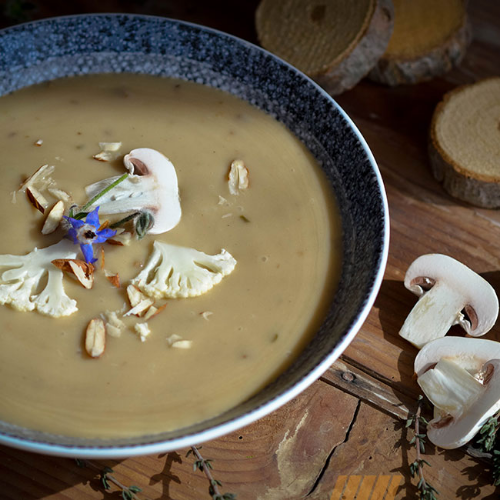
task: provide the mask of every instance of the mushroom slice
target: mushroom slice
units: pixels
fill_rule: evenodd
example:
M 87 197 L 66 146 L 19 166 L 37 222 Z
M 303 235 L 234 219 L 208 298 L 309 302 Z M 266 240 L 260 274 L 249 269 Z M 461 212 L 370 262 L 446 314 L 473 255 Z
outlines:
M 482 366 L 491 359 L 500 359 L 500 342 L 484 339 L 479 339 L 462 337 L 448 336 L 436 340 L 427 344 L 420 350 L 415 359 L 414 368 L 416 374 L 419 378 L 426 372 L 437 364 L 440 360 L 445 359 L 452 361 L 473 375 L 481 371 Z
M 441 402 L 446 401 L 450 404 L 450 410 L 444 416 L 442 411 L 439 416 L 430 421 L 427 430 L 428 437 L 435 445 L 445 449 L 453 449 L 464 445 L 474 437 L 486 421 L 500 409 L 500 359 L 494 359 L 487 362 L 480 371 L 476 374 L 476 378 L 482 380 L 482 384 L 478 382 L 479 386 L 474 388 L 467 371 L 457 366 L 449 370 L 450 361 L 444 363 L 448 366 L 443 370 L 444 362 L 439 362 L 434 369 L 429 370 L 423 377 L 429 374 L 423 386 L 431 387 L 430 397 L 436 397 L 436 387 L 440 386 L 444 394 L 448 388 L 447 396 L 441 396 Z M 468 389 L 463 389 L 465 384 Z
M 404 283 L 405 287 L 420 297 L 418 301 L 403 324 L 399 334 L 418 348 L 422 348 L 426 344 L 431 341 L 445 336 L 451 326 L 458 324 L 470 335 L 475 337 L 483 335 L 491 329 L 498 317 L 498 299 L 491 285 L 470 269 L 453 258 L 438 254 L 428 254 L 417 258 L 411 265 L 406 274 Z M 467 320 L 462 313 L 463 309 L 469 318 Z
M 126 179 L 99 199 L 89 210 L 93 209 L 98 203 L 101 214 L 123 214 L 137 212 L 148 212 L 153 216 L 154 222 L 148 232 L 152 234 L 159 234 L 169 231 L 179 223 L 181 216 L 181 210 L 176 172 L 174 166 L 161 152 L 148 148 L 134 149 L 124 157 L 124 165 L 131 174 Z M 118 177 L 112 177 L 86 187 L 86 194 L 91 198 L 118 179 Z

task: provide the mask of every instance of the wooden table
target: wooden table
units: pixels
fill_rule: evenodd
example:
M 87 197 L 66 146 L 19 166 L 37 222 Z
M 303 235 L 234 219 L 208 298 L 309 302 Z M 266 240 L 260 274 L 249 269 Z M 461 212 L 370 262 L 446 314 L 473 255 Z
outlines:
M 217 440 L 204 444 L 201 451 L 204 457 L 213 459 L 214 476 L 224 484 L 223 490 L 236 493 L 239 500 L 327 500 L 340 498 L 340 490 L 346 483 L 345 498 L 354 498 L 354 491 L 360 484 L 357 499 L 367 498 L 376 479 L 394 492 L 385 498 L 416 498 L 416 480 L 409 475 L 409 464 L 415 459 L 415 451 L 408 443 L 412 433 L 403 427 L 408 411 L 414 411 L 419 390 L 413 378 L 413 361 L 417 350 L 398 337 L 399 328 L 417 299 L 404 288 L 402 281 L 407 267 L 418 255 L 434 252 L 448 254 L 473 268 L 500 290 L 500 215 L 495 211 L 474 208 L 450 198 L 431 175 L 426 150 L 427 132 L 433 109 L 444 93 L 458 85 L 500 73 L 500 2 L 474 0 L 469 6 L 474 32 L 474 41 L 462 65 L 444 77 L 425 84 L 388 89 L 365 81 L 337 99 L 363 133 L 377 160 L 386 186 L 391 216 L 391 240 L 388 265 L 377 301 L 361 331 L 342 357 L 312 386 L 289 404 L 251 426 Z M 111 484 L 112 494 L 104 493 L 96 473 L 90 468 L 79 468 L 73 460 L 47 457 L 0 447 L 0 499 L 86 499 L 119 498 L 118 488 Z M 150 1 L 141 6 L 132 1 L 101 0 L 75 1 L 64 7 L 54 0 L 36 2 L 31 18 L 73 13 L 126 11 L 168 16 L 211 26 L 256 42 L 252 18 L 257 1 L 168 2 Z M 174 453 L 116 461 L 95 461 L 99 467 L 110 466 L 121 483 L 141 487 L 140 499 L 208 500 L 208 482 L 202 473 L 193 470 L 193 457 L 186 457 L 186 449 Z M 426 467 L 426 477 L 440 492 L 440 499 L 498 498 L 484 465 L 468 456 L 463 450 L 445 451 L 428 446 L 425 457 L 432 467 Z M 500 340 L 500 329 L 497 325 L 486 337 Z M 4 26 L 13 20 L 4 16 L 0 21 Z

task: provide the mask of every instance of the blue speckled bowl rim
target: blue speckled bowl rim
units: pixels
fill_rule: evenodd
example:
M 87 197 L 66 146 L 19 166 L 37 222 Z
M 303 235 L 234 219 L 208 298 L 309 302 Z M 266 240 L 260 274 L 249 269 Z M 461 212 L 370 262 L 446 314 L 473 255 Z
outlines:
M 165 433 L 137 438 L 133 444 L 128 444 L 124 439 L 102 440 L 85 440 L 30 431 L 14 425 L 7 424 L 8 430 L 0 429 L 0 443 L 20 449 L 51 455 L 87 458 L 124 458 L 132 456 L 161 453 L 180 449 L 214 439 L 243 427 L 263 417 L 294 398 L 322 375 L 341 354 L 353 339 L 365 320 L 374 302 L 382 281 L 388 255 L 389 237 L 389 217 L 387 201 L 382 179 L 374 158 L 366 142 L 350 118 L 324 90 L 297 70 L 272 54 L 248 42 L 213 29 L 186 22 L 152 16 L 120 14 L 88 14 L 76 16 L 69 16 L 47 19 L 13 27 L 0 31 L 0 45 L 6 35 L 35 28 L 45 23 L 63 22 L 67 20 L 84 20 L 94 18 L 124 19 L 162 22 L 201 34 L 207 34 L 219 40 L 234 43 L 251 51 L 258 51 L 266 60 L 297 76 L 311 86 L 311 90 L 331 103 L 332 111 L 336 110 L 356 137 L 371 167 L 375 193 L 378 197 L 377 215 L 381 220 L 381 229 L 378 240 L 375 244 L 376 249 L 375 264 L 367 281 L 364 298 L 358 305 L 358 310 L 332 349 L 322 354 L 318 363 L 296 380 L 277 395 L 236 416 L 225 418 L 225 414 L 201 423 L 175 432 L 183 434 L 170 439 L 164 437 Z M 285 380 L 288 370 L 269 385 L 279 384 L 281 379 Z M 239 407 L 226 413 L 229 415 Z M 219 422 L 213 425 L 214 420 Z

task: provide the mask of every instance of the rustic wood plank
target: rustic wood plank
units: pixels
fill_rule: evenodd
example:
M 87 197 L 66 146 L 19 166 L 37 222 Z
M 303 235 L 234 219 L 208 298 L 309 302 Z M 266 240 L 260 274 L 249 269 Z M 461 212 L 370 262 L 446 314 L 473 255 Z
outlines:
M 308 498 L 312 500 L 329 500 L 339 479 L 343 482 L 342 476 L 359 477 L 362 485 L 366 476 L 391 476 L 397 487 L 396 500 L 418 498 L 416 488 L 417 480 L 409 475 L 409 464 L 415 460 L 415 449 L 408 444 L 413 432 L 386 414 L 364 403 L 361 403 L 347 440 L 334 449 L 326 469 L 317 486 Z M 425 477 L 440 493 L 439 498 L 445 500 L 457 498 L 468 499 L 476 498 L 493 500 L 498 497 L 498 490 L 491 485 L 489 475 L 483 464 L 467 456 L 460 450 L 438 450 L 429 444 L 424 457 L 432 466 L 425 468 Z
M 413 379 L 413 361 L 417 350 L 398 337 L 398 331 L 417 299 L 403 287 L 404 273 L 412 261 L 421 254 L 435 252 L 453 256 L 480 273 L 500 289 L 498 275 L 500 257 L 497 250 L 500 244 L 500 217 L 496 211 L 475 208 L 451 198 L 432 176 L 427 155 L 427 139 L 428 129 L 435 106 L 443 94 L 458 84 L 469 83 L 481 78 L 498 74 L 500 27 L 488 21 L 500 15 L 498 5 L 494 8 L 478 2 L 470 6 L 474 30 L 478 37 L 472 44 L 462 65 L 443 77 L 421 85 L 394 88 L 381 87 L 365 81 L 349 92 L 338 97 L 339 104 L 351 115 L 365 137 L 379 164 L 386 187 L 391 215 L 391 241 L 387 269 L 377 301 L 361 331 L 344 354 L 345 360 L 406 394 L 414 396 L 420 392 Z M 497 325 L 485 338 L 500 339 L 500 329 Z M 452 334 L 463 335 L 461 329 L 453 328 Z
M 369 375 L 361 369 L 346 363 L 341 359 L 334 363 L 329 369 L 321 378 L 321 379 L 346 392 L 385 411 L 390 414 L 395 418 L 404 419 L 408 418 L 408 413 L 414 411 L 415 405 L 414 399 L 381 382 L 377 379 Z
M 403 473 L 404 480 L 396 498 L 416 498 L 415 485 L 408 476 L 408 464 L 414 456 L 400 423 L 389 415 L 404 418 L 405 412 L 398 402 L 408 406 L 420 391 L 413 378 L 413 361 L 417 350 L 398 337 L 398 330 L 417 299 L 402 284 L 406 268 L 420 253 L 439 252 L 452 255 L 478 271 L 500 291 L 500 212 L 475 208 L 450 198 L 433 177 L 427 160 L 427 129 L 436 103 L 454 86 L 497 74 L 500 49 L 500 2 L 477 0 L 469 4 L 475 39 L 461 67 L 443 77 L 421 85 L 393 89 L 362 81 L 354 90 L 336 98 L 360 128 L 377 158 L 387 190 L 391 216 L 391 241 L 388 265 L 380 293 L 365 324 L 340 361 L 306 392 L 284 408 L 241 431 L 203 445 L 202 452 L 206 458 L 214 458 L 214 475 L 224 483 L 224 491 L 234 491 L 240 500 L 255 500 L 259 498 L 297 500 L 313 489 L 310 499 L 329 500 L 342 474 L 346 485 L 352 475 L 377 476 L 376 484 L 387 476 Z M 40 456 L 0 447 L 0 497 L 7 499 L 107 499 L 93 471 L 79 468 L 70 460 Z M 154 0 L 143 5 L 129 0 L 81 0 L 65 3 L 35 0 L 34 18 L 85 12 L 125 11 L 170 16 L 208 25 L 254 41 L 253 13 L 259 0 L 208 2 L 204 3 Z M 187 500 L 208 498 L 206 479 L 198 472 L 192 472 L 192 459 L 185 457 L 186 449 L 175 453 L 99 463 L 113 467 L 119 480 L 126 484 L 137 484 L 144 490 L 140 498 Z M 486 484 L 485 467 L 459 451 L 443 452 L 430 448 L 428 478 L 441 492 L 440 498 L 498 498 L 498 493 Z M 497 325 L 486 337 L 500 340 L 500 329 Z M 361 403 L 354 424 L 349 428 L 357 407 L 357 397 L 371 404 Z M 341 377 L 347 372 L 356 376 L 352 382 Z M 6 25 L 10 21 L 0 15 L 0 25 Z M 386 413 L 378 412 L 372 405 L 382 408 Z
M 287 500 L 303 498 L 311 491 L 332 450 L 344 441 L 359 402 L 356 398 L 319 380 L 291 402 L 279 410 L 240 431 L 201 446 L 201 452 L 205 459 L 213 459 L 214 477 L 224 484 L 223 490 L 237 493 L 240 500 Z M 86 499 L 103 498 L 102 488 L 96 472 L 90 468 L 79 468 L 73 460 L 38 455 L 0 446 L 0 498 L 10 500 L 48 498 L 76 498 Z M 114 476 L 125 485 L 135 484 L 142 488 L 142 497 L 154 499 L 199 500 L 208 495 L 208 481 L 201 472 L 192 470 L 193 457 L 186 458 L 187 449 L 163 455 L 134 458 L 121 461 L 105 460 L 92 462 L 100 467 L 109 466 L 115 471 Z M 112 485 L 112 491 L 118 490 Z

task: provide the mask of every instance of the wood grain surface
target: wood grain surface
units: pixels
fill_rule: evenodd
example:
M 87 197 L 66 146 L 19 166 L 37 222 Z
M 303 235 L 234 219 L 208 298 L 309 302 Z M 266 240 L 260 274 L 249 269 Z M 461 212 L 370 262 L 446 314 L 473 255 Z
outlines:
M 456 86 L 500 73 L 500 2 L 476 0 L 468 3 L 475 38 L 461 66 L 443 77 L 419 85 L 390 88 L 365 81 L 336 99 L 352 118 L 365 137 L 377 160 L 386 186 L 391 218 L 391 239 L 388 264 L 379 295 L 367 320 L 345 354 L 311 387 L 283 408 L 240 431 L 203 445 L 201 452 L 205 458 L 213 459 L 213 475 L 224 484 L 222 490 L 234 492 L 239 500 L 328 500 L 339 497 L 345 484 L 344 498 L 369 499 L 374 485 L 386 481 L 397 499 L 416 498 L 416 480 L 409 475 L 409 465 L 414 459 L 414 449 L 407 444 L 412 433 L 403 427 L 408 411 L 414 411 L 419 390 L 413 377 L 413 365 L 416 349 L 398 337 L 398 330 L 417 299 L 403 287 L 404 273 L 411 262 L 421 254 L 435 252 L 446 254 L 456 258 L 480 273 L 500 292 L 500 216 L 497 211 L 475 208 L 449 197 L 432 177 L 427 154 L 427 134 L 432 112 L 444 93 Z M 27 14 L 34 19 L 56 15 L 90 12 L 133 12 L 173 17 L 211 26 L 255 42 L 254 19 L 256 1 L 157 1 L 79 0 L 62 4 L 53 0 L 32 2 L 33 9 L 20 13 L 11 7 L 18 2 L 4 2 L 0 25 L 7 26 Z M 41 456 L 0 446 L 0 499 L 121 499 L 117 486 L 104 493 L 97 473 L 90 468 L 79 468 L 73 460 Z M 95 461 L 97 467 L 112 466 L 120 483 L 142 487 L 140 499 L 209 500 L 207 479 L 198 471 L 193 471 L 193 457 L 186 457 L 187 449 L 173 453 L 114 461 Z M 439 499 L 496 499 L 500 494 L 489 483 L 489 467 L 467 455 L 464 450 L 444 451 L 428 446 L 425 457 L 431 464 L 426 476 L 440 492 Z M 500 326 L 496 326 L 485 338 L 500 340 Z M 461 335 L 459 328 L 451 333 Z

